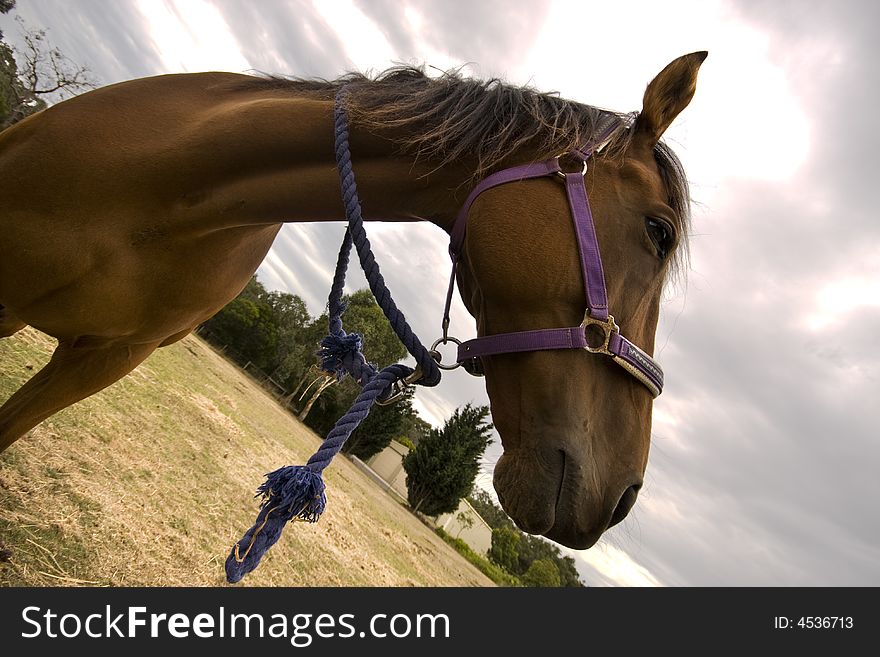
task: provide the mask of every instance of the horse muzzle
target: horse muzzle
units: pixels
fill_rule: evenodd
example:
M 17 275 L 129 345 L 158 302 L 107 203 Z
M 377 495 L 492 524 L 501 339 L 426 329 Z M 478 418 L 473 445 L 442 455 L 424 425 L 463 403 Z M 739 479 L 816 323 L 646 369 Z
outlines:
M 617 477 L 612 481 L 597 487 L 597 474 L 561 450 L 517 450 L 503 454 L 495 468 L 494 483 L 501 505 L 518 527 L 527 533 L 542 535 L 569 548 L 586 549 L 594 545 L 607 529 L 623 520 L 635 504 L 642 481 L 641 472 Z

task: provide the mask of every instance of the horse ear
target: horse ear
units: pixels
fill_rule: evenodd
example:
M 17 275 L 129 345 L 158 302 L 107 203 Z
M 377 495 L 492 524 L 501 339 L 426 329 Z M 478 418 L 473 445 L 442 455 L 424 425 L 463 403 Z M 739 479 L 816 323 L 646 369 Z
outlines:
M 695 91 L 697 74 L 700 66 L 707 56 L 709 52 L 701 51 L 679 57 L 666 66 L 648 85 L 643 98 L 643 109 L 636 119 L 635 128 L 636 138 L 640 141 L 644 140 L 652 148 L 679 113 L 690 103 Z

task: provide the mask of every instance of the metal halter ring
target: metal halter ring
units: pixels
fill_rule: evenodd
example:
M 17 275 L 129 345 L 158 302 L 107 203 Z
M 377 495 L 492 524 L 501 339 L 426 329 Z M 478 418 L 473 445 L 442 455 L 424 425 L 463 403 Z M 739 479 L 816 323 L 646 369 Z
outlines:
M 461 366 L 461 363 L 457 362 L 451 365 L 446 365 L 442 364 L 442 356 L 436 348 L 441 343 L 445 345 L 449 342 L 451 342 L 459 346 L 463 343 L 455 337 L 447 336 L 436 339 L 430 348 L 429 352 L 432 357 L 437 363 L 438 367 L 443 370 L 450 371 L 456 369 Z

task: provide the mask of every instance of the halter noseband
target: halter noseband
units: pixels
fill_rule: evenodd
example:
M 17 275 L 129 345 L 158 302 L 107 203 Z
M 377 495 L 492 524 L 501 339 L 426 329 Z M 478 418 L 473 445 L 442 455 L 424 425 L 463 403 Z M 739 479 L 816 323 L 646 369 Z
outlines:
M 619 119 L 613 117 L 597 131 L 598 138 L 589 146 L 570 154 L 583 164 L 582 172 L 564 172 L 557 157 L 536 163 L 513 167 L 490 175 L 479 183 L 471 192 L 457 215 L 451 231 L 449 251 L 452 261 L 452 269 L 443 318 L 443 336 L 431 347 L 437 358 L 436 346 L 452 341 L 458 345 L 456 364 L 449 366 L 439 365 L 444 369 L 453 369 L 461 364 L 470 374 L 482 375 L 481 357 L 500 354 L 557 349 L 584 349 L 591 353 L 607 355 L 648 388 L 655 399 L 663 389 L 663 370 L 655 360 L 620 334 L 619 328 L 609 313 L 605 281 L 600 252 L 584 179 L 589 158 L 601 147 L 619 126 Z M 469 211 L 476 198 L 484 191 L 507 183 L 560 175 L 564 184 L 574 224 L 585 288 L 586 310 L 582 323 L 576 327 L 531 330 L 485 336 L 462 342 L 447 335 L 452 294 L 454 289 L 457 266 L 464 242 Z

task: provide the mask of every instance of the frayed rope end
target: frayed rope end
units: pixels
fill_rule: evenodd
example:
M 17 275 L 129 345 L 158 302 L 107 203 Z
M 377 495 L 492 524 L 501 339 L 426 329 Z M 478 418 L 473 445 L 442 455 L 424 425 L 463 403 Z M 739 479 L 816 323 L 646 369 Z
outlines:
M 316 523 L 326 505 L 325 486 L 321 474 L 306 466 L 285 466 L 267 475 L 267 480 L 258 488 L 258 494 L 263 496 L 262 506 L 254 524 L 233 547 L 226 561 L 225 568 L 228 583 L 236 583 L 257 567 L 263 555 L 280 537 L 286 523 L 294 519 Z

